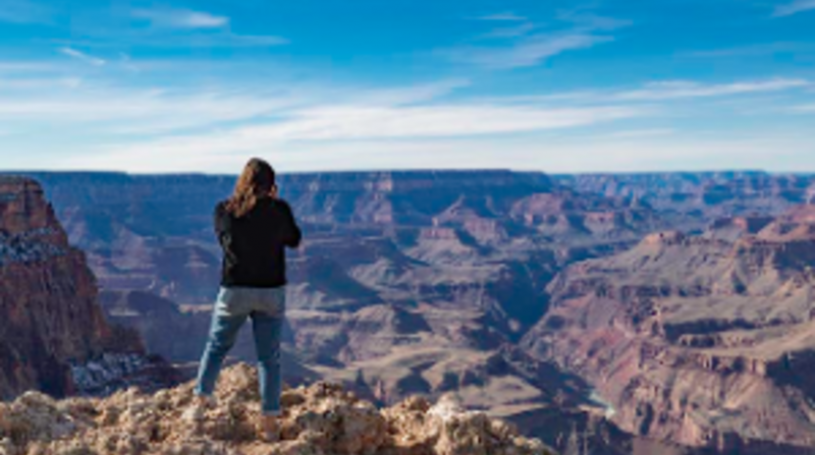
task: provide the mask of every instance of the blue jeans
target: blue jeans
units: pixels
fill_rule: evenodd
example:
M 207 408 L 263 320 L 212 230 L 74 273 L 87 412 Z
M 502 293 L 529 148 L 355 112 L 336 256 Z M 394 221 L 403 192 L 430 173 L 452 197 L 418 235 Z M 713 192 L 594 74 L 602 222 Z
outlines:
M 209 339 L 200 365 L 195 393 L 200 396 L 212 396 L 224 360 L 235 343 L 239 330 L 247 319 L 251 319 L 258 362 L 259 372 L 260 391 L 262 398 L 262 410 L 265 415 L 280 415 L 281 378 L 280 365 L 280 340 L 285 311 L 285 288 L 268 289 L 231 287 L 233 288 L 221 288 L 213 313 Z

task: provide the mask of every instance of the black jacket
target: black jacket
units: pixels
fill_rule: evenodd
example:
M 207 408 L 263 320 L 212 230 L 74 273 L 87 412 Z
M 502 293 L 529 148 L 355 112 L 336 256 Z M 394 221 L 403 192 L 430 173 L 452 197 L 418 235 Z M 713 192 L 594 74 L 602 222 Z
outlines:
M 269 198 L 260 199 L 255 208 L 240 219 L 227 211 L 225 201 L 217 205 L 215 212 L 215 229 L 224 253 L 221 285 L 225 287 L 240 287 L 273 288 L 286 285 L 285 256 L 285 247 L 295 248 L 299 246 L 302 235 L 289 205 L 281 200 Z

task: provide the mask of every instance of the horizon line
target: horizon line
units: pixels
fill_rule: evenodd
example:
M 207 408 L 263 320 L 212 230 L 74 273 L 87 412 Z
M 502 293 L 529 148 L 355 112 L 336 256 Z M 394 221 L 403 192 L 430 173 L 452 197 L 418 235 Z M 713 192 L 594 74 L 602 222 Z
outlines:
M 758 174 L 782 176 L 787 175 L 815 175 L 815 170 L 805 171 L 772 171 L 761 169 L 747 169 L 729 168 L 698 170 L 656 170 L 634 171 L 592 171 L 550 172 L 543 170 L 529 170 L 505 168 L 429 168 L 425 169 L 417 168 L 407 168 L 405 169 L 380 169 L 334 170 L 294 171 L 276 172 L 280 176 L 292 175 L 349 174 L 409 174 L 432 173 L 484 173 L 537 174 L 553 176 L 622 175 L 651 175 L 712 174 Z M 195 176 L 204 177 L 238 177 L 241 172 L 231 173 L 215 173 L 200 171 L 135 172 L 120 170 L 46 170 L 26 169 L 4 170 L 0 169 L 0 176 L 24 176 L 32 174 L 67 175 L 115 175 L 141 177 Z

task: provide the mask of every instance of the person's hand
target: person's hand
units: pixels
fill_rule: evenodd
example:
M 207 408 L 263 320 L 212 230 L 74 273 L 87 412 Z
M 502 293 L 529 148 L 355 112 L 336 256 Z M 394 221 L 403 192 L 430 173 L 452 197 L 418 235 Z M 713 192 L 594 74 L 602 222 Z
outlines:
M 278 199 L 279 197 L 279 189 L 277 185 L 273 185 L 269 195 L 272 199 Z

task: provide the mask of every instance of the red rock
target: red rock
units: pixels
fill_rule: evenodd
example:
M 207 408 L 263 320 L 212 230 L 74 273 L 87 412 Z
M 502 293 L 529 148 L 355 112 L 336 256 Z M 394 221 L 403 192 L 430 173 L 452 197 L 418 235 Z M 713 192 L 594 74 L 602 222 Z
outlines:
M 815 294 L 815 277 L 810 268 L 815 262 L 815 237 L 802 208 L 780 217 L 755 235 L 745 234 L 733 241 L 671 232 L 650 235 L 634 249 L 609 257 L 587 261 L 569 268 L 551 283 L 552 310 L 526 337 L 523 344 L 541 359 L 554 361 L 589 381 L 616 410 L 613 420 L 626 431 L 659 440 L 724 450 L 744 450 L 757 444 L 788 444 L 802 448 L 815 444 L 815 425 L 807 418 L 815 391 L 808 381 L 815 368 L 815 347 L 811 296 Z M 789 225 L 794 220 L 806 224 Z
M 87 362 L 113 346 L 123 349 L 139 350 L 141 346 L 116 338 L 119 334 L 108 325 L 96 301 L 97 289 L 95 280 L 85 261 L 83 253 L 69 245 L 65 233 L 55 218 L 54 211 L 44 198 L 42 188 L 32 180 L 0 176 L 0 334 L 0 397 L 9 398 L 31 389 L 42 390 L 58 396 L 72 393 L 75 389 L 69 365 Z

